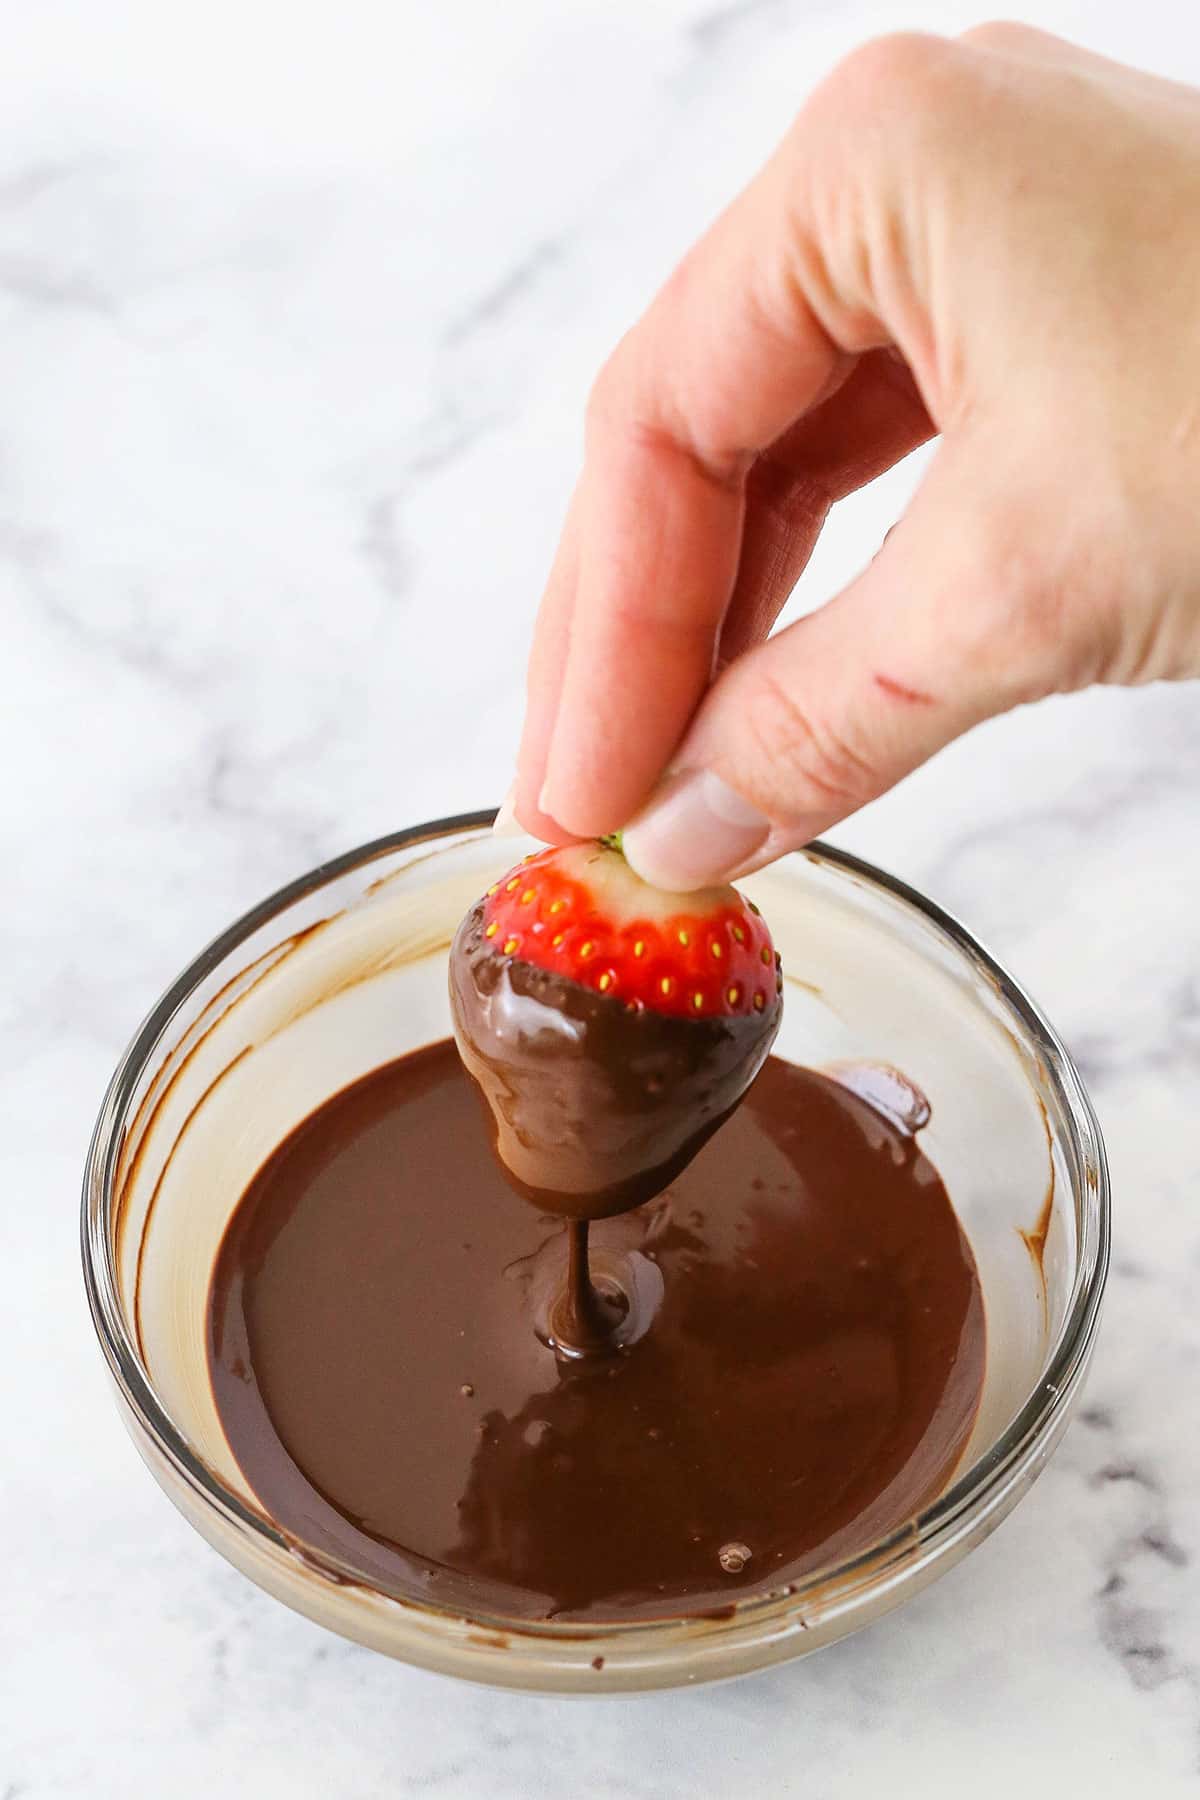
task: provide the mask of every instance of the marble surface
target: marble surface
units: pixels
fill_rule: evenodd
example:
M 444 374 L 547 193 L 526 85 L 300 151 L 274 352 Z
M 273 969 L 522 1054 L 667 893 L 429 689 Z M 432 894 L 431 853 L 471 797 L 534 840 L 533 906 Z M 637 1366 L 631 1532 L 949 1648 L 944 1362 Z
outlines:
M 552 1792 L 640 1797 L 907 1794 L 1194 1793 L 1200 1783 L 1200 1202 L 1200 814 L 1200 695 L 1195 688 L 1095 695 L 1047 705 L 980 731 L 839 834 L 957 911 L 1031 987 L 1076 1049 L 1109 1136 L 1116 1198 L 1115 1258 L 1107 1314 L 1085 1407 L 1044 1478 L 998 1535 L 908 1609 L 815 1659 L 717 1690 L 621 1701 L 556 1703 L 464 1690 L 337 1642 L 258 1593 L 193 1535 L 143 1471 L 115 1419 L 83 1301 L 76 1248 L 78 1182 L 90 1126 L 111 1066 L 150 1001 L 201 943 L 250 902 L 320 858 L 406 821 L 496 801 L 508 782 L 528 627 L 577 457 L 581 401 L 597 362 L 688 240 L 773 143 L 807 86 L 843 48 L 887 24 L 966 24 L 970 7 L 792 0 L 456 0 L 434 7 L 48 2 L 7 12 L 0 72 L 0 1034 L 2 1149 L 0 1368 L 7 1446 L 0 1468 L 0 1800 L 427 1795 L 515 1800 Z M 1200 24 L 1177 0 L 1048 4 L 1039 21 L 1185 79 L 1200 80 Z M 800 599 L 818 601 L 868 556 L 907 495 L 919 458 L 835 516 Z

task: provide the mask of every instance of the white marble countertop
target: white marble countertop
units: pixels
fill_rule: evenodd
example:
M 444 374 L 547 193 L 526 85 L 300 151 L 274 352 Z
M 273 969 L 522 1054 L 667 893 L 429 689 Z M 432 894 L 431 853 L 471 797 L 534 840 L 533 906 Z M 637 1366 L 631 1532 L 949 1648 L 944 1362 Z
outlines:
M 51 1 L 9 11 L 0 61 L 0 881 L 2 1128 L 0 1380 L 9 1449 L 0 1468 L 0 1800 L 429 1795 L 514 1800 L 555 1792 L 649 1797 L 910 1794 L 1195 1793 L 1200 1782 L 1200 1137 L 1195 1128 L 1200 1060 L 1200 690 L 1111 693 L 1051 704 L 981 731 L 839 834 L 958 912 L 1030 986 L 1077 1051 L 1109 1137 L 1116 1199 L 1115 1259 L 1105 1324 L 1085 1407 L 1044 1478 L 1001 1531 L 947 1579 L 879 1626 L 810 1660 L 720 1689 L 625 1701 L 553 1703 L 463 1689 L 338 1642 L 257 1592 L 192 1534 L 141 1468 L 111 1407 L 77 1272 L 77 1192 L 87 1137 L 109 1069 L 150 1001 L 195 949 L 244 906 L 322 857 L 405 822 L 496 801 L 508 782 L 527 632 L 577 454 L 581 405 L 593 368 L 692 234 L 767 150 L 816 74 L 860 36 L 893 23 L 965 24 L 970 6 L 817 0 L 451 0 L 436 6 Z M 1200 80 L 1200 22 L 1179 0 L 1045 2 L 1039 21 L 1185 79 Z M 804 588 L 825 595 L 874 549 L 913 480 L 910 466 L 837 514 Z

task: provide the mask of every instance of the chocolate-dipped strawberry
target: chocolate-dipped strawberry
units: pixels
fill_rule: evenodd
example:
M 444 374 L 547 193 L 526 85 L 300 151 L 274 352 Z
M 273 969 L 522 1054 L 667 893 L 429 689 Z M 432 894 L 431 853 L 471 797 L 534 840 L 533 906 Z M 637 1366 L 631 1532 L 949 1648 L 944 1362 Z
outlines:
M 595 1219 L 628 1210 L 655 1195 L 684 1167 L 739 1102 L 767 1056 L 780 1022 L 782 985 L 778 960 L 761 914 L 732 887 L 721 886 L 686 895 L 666 894 L 640 881 L 615 845 L 590 843 L 536 853 L 490 887 L 460 926 L 450 954 L 450 994 L 456 1039 L 464 1062 L 489 1102 L 498 1153 L 517 1189 L 541 1208 L 576 1219 Z

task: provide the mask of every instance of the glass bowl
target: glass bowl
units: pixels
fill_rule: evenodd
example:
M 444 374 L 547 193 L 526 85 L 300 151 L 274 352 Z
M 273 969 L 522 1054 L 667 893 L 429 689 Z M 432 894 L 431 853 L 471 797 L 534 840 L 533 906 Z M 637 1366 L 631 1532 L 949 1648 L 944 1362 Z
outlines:
M 819 1648 L 897 1605 L 978 1545 L 1026 1491 L 1054 1448 L 1078 1399 L 1095 1334 L 1109 1255 L 1109 1188 L 1103 1146 L 1094 1113 L 1065 1048 L 1034 1004 L 958 923 L 901 883 L 843 852 L 815 844 L 741 884 L 769 918 L 788 981 L 777 1054 L 887 1089 L 889 1064 L 920 1086 L 933 1110 L 921 1142 L 943 1176 L 977 1258 L 988 1322 L 987 1370 L 977 1423 L 951 1483 L 923 1513 L 858 1555 L 809 1575 L 791 1591 L 744 1599 L 724 1616 L 628 1624 L 520 1623 L 498 1616 L 464 1617 L 377 1593 L 359 1571 L 282 1533 L 258 1506 L 222 1433 L 206 1371 L 205 1324 L 208 1281 L 226 1221 L 255 1171 L 297 1122 L 330 1094 L 388 1060 L 449 1033 L 445 956 L 458 921 L 480 892 L 531 845 L 495 840 L 489 811 L 415 827 L 346 854 L 292 883 L 234 924 L 187 968 L 153 1010 L 113 1075 L 86 1163 L 82 1226 L 86 1292 L 123 1415 L 144 1461 L 183 1514 L 228 1559 L 277 1598 L 345 1636 L 419 1666 L 490 1684 L 549 1692 L 642 1690 L 726 1677 Z

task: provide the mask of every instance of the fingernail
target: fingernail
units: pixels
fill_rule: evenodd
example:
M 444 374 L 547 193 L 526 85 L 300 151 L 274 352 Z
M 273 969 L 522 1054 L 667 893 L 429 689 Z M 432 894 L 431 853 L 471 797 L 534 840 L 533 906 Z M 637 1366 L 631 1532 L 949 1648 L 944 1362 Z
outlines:
M 508 790 L 497 812 L 492 828 L 493 835 L 502 838 L 510 838 L 525 835 L 524 829 L 515 816 L 516 784 L 515 780 Z
M 747 860 L 767 836 L 771 822 L 715 773 L 692 770 L 674 775 L 623 833 L 623 848 L 628 862 L 643 879 L 668 891 L 687 892 L 720 880 Z

